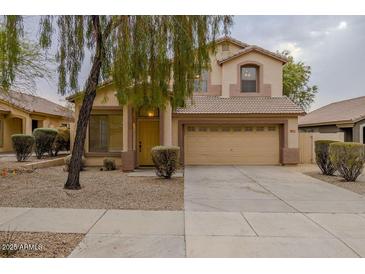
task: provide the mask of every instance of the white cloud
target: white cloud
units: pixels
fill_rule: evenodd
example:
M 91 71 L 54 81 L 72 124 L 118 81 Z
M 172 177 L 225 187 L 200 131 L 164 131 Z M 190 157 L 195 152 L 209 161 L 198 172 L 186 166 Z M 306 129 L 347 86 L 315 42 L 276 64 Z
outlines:
M 347 22 L 346 21 L 342 21 L 338 24 L 337 29 L 342 30 L 347 28 Z
M 288 50 L 292 56 L 296 59 L 302 56 L 302 48 L 298 46 L 299 45 L 295 42 L 282 42 L 284 43 L 280 43 L 278 47 L 279 51 Z

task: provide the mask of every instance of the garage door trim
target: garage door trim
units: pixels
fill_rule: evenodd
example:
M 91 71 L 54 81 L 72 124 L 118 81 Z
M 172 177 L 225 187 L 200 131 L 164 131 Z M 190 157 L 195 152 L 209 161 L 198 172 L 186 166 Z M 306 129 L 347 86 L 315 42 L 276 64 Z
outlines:
M 288 147 L 288 120 L 284 119 L 256 118 L 249 119 L 248 117 L 244 119 L 237 119 L 233 120 L 223 119 L 219 119 L 215 120 L 211 119 L 210 120 L 204 119 L 196 120 L 194 119 L 178 120 L 178 144 L 181 150 L 180 157 L 180 163 L 184 165 L 184 157 L 185 159 L 184 150 L 184 135 L 185 127 L 189 125 L 195 126 L 196 125 L 243 125 L 241 124 L 250 125 L 258 124 L 273 125 L 279 125 L 279 160 L 281 164 L 283 160 L 283 154 L 282 149 Z

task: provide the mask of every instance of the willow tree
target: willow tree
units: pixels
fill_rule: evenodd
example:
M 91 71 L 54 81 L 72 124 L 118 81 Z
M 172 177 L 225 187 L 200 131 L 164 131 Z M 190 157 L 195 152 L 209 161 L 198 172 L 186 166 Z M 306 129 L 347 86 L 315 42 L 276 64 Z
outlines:
M 78 77 L 84 61 L 85 51 L 90 51 L 92 56 L 90 71 L 83 90 L 83 101 L 80 109 L 68 177 L 64 187 L 68 189 L 80 189 L 79 174 L 87 128 L 97 87 L 100 81 L 112 78 L 115 83 L 116 91 L 120 104 L 128 103 L 134 106 L 148 105 L 162 108 L 169 99 L 174 107 L 183 106 L 186 98 L 191 97 L 193 90 L 193 78 L 209 65 L 209 51 L 219 33 L 227 33 L 232 21 L 231 16 L 94 16 L 43 16 L 40 21 L 40 45 L 44 48 L 51 48 L 55 35 L 58 41 L 56 59 L 58 63 L 58 91 L 62 94 L 78 91 Z M 16 26 L 12 26 L 15 37 L 22 34 L 22 27 L 21 20 L 12 20 Z
M 28 91 L 32 92 L 36 86 L 36 80 L 40 78 L 50 78 L 51 76 L 47 67 L 52 60 L 46 56 L 40 47 L 35 43 L 23 38 L 22 32 L 21 17 L 15 16 L 8 16 L 5 21 L 0 21 L 0 84 L 1 92 L 9 92 L 10 88 L 14 89 Z

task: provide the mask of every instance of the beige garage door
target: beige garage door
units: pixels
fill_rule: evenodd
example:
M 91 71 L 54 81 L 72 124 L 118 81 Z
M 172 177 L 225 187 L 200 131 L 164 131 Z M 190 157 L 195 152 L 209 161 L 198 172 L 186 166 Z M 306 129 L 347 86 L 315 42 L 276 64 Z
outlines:
M 185 140 L 184 145 L 185 165 L 227 165 L 233 164 L 250 165 L 258 165 L 279 164 L 279 127 L 275 125 L 244 125 L 240 126 L 187 126 L 185 130 Z

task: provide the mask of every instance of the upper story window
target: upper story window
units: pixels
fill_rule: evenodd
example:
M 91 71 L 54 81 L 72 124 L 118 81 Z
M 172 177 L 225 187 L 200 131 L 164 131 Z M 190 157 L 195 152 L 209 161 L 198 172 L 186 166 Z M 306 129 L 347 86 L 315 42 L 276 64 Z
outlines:
M 254 65 L 246 65 L 241 67 L 241 92 L 258 92 L 258 67 Z
M 195 79 L 194 80 L 194 92 L 207 92 L 208 84 L 208 72 L 207 70 L 203 70 L 201 74 L 202 75 L 197 75 Z

